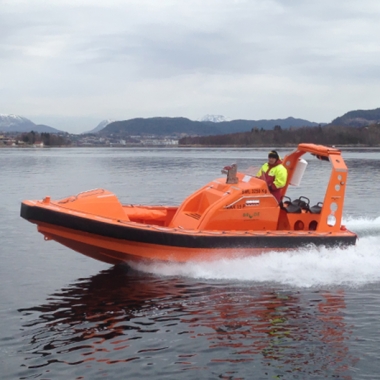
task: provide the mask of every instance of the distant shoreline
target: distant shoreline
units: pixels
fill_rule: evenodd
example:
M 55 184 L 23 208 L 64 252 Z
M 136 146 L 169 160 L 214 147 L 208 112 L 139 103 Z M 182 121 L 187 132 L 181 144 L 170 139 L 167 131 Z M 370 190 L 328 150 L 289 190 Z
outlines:
M 119 148 L 125 149 L 140 148 L 152 148 L 169 149 L 178 148 L 182 149 L 191 148 L 219 149 L 232 149 L 236 148 L 249 149 L 260 148 L 264 149 L 266 148 L 270 149 L 274 148 L 295 148 L 299 145 L 257 145 L 253 146 L 227 145 L 206 145 L 192 144 L 190 145 L 179 145 L 175 146 L 171 145 L 145 145 L 141 146 L 133 145 L 128 145 L 124 146 L 120 145 L 114 146 L 95 146 L 97 145 L 89 146 L 74 146 L 70 145 L 56 146 L 51 146 L 35 147 L 31 145 L 13 146 L 1 146 L 0 144 L 0 149 L 33 149 L 37 150 L 46 149 L 64 148 L 77 149 L 89 148 L 94 149 L 110 149 Z M 354 148 L 361 149 L 365 148 L 376 149 L 380 149 L 380 145 L 373 146 L 367 145 L 363 145 L 349 144 L 343 145 L 338 144 L 330 147 L 338 149 L 345 148 Z

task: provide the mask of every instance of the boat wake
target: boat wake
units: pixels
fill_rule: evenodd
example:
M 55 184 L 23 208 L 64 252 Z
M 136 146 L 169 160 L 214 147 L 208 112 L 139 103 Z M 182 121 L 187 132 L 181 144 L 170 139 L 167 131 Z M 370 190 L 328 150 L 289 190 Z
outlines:
M 380 255 L 378 247 L 380 246 L 380 217 L 374 220 L 364 219 L 346 220 L 346 227 L 358 233 L 359 237 L 356 245 L 344 249 L 336 248 L 314 247 L 302 248 L 295 251 L 274 251 L 255 257 L 216 261 L 218 262 L 197 263 L 191 262 L 183 264 L 169 263 L 161 264 L 136 264 L 133 268 L 162 276 L 182 276 L 196 279 L 219 280 L 229 280 L 245 282 L 281 284 L 290 286 L 303 287 L 337 286 L 346 285 L 352 287 L 363 286 L 372 283 L 380 282 Z
M 368 236 L 380 236 L 380 217 L 374 218 L 373 219 L 369 218 L 357 218 L 349 217 L 343 219 L 342 223 L 350 230 L 355 232 L 359 237 Z

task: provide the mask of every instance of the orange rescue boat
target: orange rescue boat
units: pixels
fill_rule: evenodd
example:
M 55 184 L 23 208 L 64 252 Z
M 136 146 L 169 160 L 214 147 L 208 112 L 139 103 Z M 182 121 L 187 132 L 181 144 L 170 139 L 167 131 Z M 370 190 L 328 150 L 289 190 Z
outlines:
M 334 148 L 311 144 L 299 144 L 297 149 L 284 158 L 283 163 L 288 171 L 287 185 L 282 189 L 283 202 L 279 203 L 269 192 L 266 182 L 253 176 L 238 172 L 235 164 L 221 171 L 228 176 L 216 179 L 192 194 L 179 206 L 122 205 L 114 194 L 104 189 L 90 190 L 61 200 L 53 200 L 48 197 L 38 201 L 26 200 L 21 204 L 21 217 L 37 225 L 38 231 L 43 234 L 46 240 L 53 240 L 81 253 L 104 262 L 114 264 L 131 261 L 152 260 L 181 262 L 194 261 L 204 261 L 257 255 L 267 251 L 293 249 L 309 245 L 335 247 L 355 244 L 357 236 L 341 224 L 347 176 L 347 168 L 339 150 Z M 323 202 L 310 206 L 308 198 L 302 196 L 292 201 L 285 196 L 289 184 L 295 184 L 302 176 L 306 166 L 302 156 L 306 153 L 310 153 L 320 159 L 330 161 L 332 168 L 331 174 Z

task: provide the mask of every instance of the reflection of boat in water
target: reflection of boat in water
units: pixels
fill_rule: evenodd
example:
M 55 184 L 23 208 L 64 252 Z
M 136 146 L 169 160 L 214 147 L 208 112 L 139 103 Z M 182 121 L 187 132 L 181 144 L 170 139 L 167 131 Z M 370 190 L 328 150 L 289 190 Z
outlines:
M 183 371 L 218 371 L 226 375 L 225 371 L 236 370 L 235 378 L 251 378 L 253 367 L 258 374 L 276 375 L 294 372 L 301 378 L 337 377 L 343 379 L 355 362 L 348 349 L 351 331 L 344 321 L 345 305 L 344 292 L 298 292 L 258 287 L 244 286 L 240 283 L 202 282 L 186 278 L 158 277 L 128 270 L 120 265 L 86 279 L 82 279 L 50 296 L 44 304 L 20 310 L 23 316 L 23 339 L 27 341 L 25 364 L 30 378 L 44 367 L 50 371 L 49 378 L 54 378 L 55 371 L 62 371 L 66 366 L 74 370 L 79 367 L 90 378 L 96 378 L 94 371 L 101 368 L 108 378 L 119 378 L 116 374 L 127 362 L 129 373 L 141 374 L 150 366 L 161 369 L 162 375 L 154 378 L 194 378 L 190 376 L 173 376 Z
M 114 264 L 131 260 L 157 260 L 185 262 L 195 260 L 208 260 L 255 255 L 272 249 L 291 249 L 310 244 L 329 246 L 342 246 L 355 244 L 356 235 L 345 228 L 341 223 L 347 176 L 347 168 L 338 149 L 311 144 L 300 144 L 296 150 L 284 158 L 284 165 L 288 171 L 288 181 L 282 192 L 285 201 L 279 205 L 269 191 L 265 181 L 250 175 L 237 172 L 236 164 L 222 170 L 228 176 L 213 181 L 189 196 L 179 207 L 161 206 L 122 205 L 114 194 L 102 189 L 88 191 L 63 199 L 54 201 L 47 197 L 40 201 L 23 201 L 21 208 L 21 216 L 36 225 L 46 240 L 54 240 L 81 253 L 102 261 Z M 307 163 L 301 158 L 306 152 L 331 163 L 332 170 L 324 199 L 313 206 L 304 195 L 293 201 L 285 197 L 288 186 L 299 184 Z

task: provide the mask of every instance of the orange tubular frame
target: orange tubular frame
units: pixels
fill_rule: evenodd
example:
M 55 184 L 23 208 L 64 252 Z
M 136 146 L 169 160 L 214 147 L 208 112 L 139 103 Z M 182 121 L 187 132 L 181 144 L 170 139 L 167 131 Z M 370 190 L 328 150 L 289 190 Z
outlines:
M 306 153 L 310 153 L 318 158 L 325 159 L 331 162 L 332 168 L 329 182 L 326 191 L 322 209 L 319 219 L 317 231 L 339 231 L 341 228 L 345 191 L 347 179 L 347 168 L 339 150 L 333 148 L 312 144 L 299 144 L 298 149 L 284 158 L 283 163 L 288 171 L 288 179 L 287 184 L 283 189 L 283 196 L 286 192 L 295 170 L 299 159 Z

